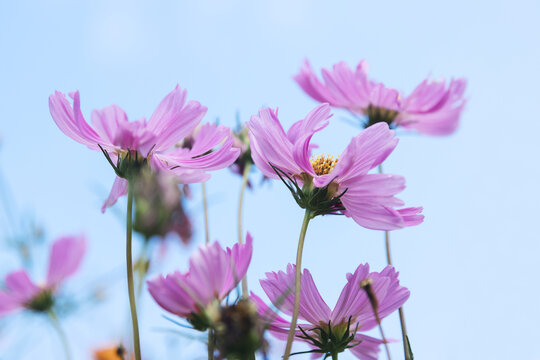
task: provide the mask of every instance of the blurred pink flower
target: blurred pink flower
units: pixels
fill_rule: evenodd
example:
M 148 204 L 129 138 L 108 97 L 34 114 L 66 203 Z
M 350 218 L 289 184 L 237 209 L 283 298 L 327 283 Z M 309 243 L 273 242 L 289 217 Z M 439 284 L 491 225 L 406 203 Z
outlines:
M 175 175 L 180 183 L 203 182 L 211 178 L 207 171 L 225 168 L 234 162 L 238 156 L 239 150 L 232 147 L 233 143 L 229 128 L 210 124 L 202 125 L 193 140 L 191 148 L 175 147 L 178 143 L 194 132 L 208 109 L 196 101 L 186 102 L 187 93 L 177 86 L 161 102 L 148 121 L 144 118 L 130 122 L 124 111 L 119 107 L 114 105 L 92 112 L 92 128 L 86 121 L 81 113 L 79 92 L 69 93 L 73 101 L 73 107 L 64 94 L 57 91 L 49 97 L 49 109 L 55 123 L 66 135 L 94 150 L 103 150 L 107 152 L 113 163 L 119 164 L 127 159 L 137 159 L 144 163 L 148 162 L 153 169 L 166 170 Z M 119 197 L 127 194 L 127 179 L 117 176 L 108 199 L 103 206 L 102 211 L 116 202 Z
M 231 248 L 224 250 L 218 242 L 202 246 L 190 259 L 188 271 L 184 273 L 176 272 L 165 276 L 159 276 L 153 280 L 147 282 L 149 292 L 157 303 L 166 310 L 181 317 L 187 318 L 197 329 L 202 330 L 206 329 L 210 323 L 206 312 L 207 308 L 215 302 L 221 302 L 237 285 L 246 274 L 252 255 L 252 237 L 248 232 L 245 244 L 236 244 Z
M 0 316 L 25 308 L 34 311 L 48 311 L 54 304 L 55 293 L 56 294 L 64 280 L 73 275 L 78 269 L 80 265 L 86 249 L 86 243 L 84 237 L 80 236 L 68 236 L 60 238 L 54 242 L 51 248 L 47 277 L 44 285 L 38 285 L 31 280 L 27 271 L 23 270 L 16 271 L 11 273 L 6 276 L 5 280 L 6 290 L 0 290 Z
M 354 72 L 344 61 L 333 65 L 333 70 L 322 69 L 322 76 L 324 83 L 320 81 L 307 60 L 294 79 L 306 93 L 318 102 L 326 102 L 335 107 L 344 108 L 356 114 L 368 116 L 368 126 L 380 121 L 396 126 L 402 126 L 429 135 L 448 135 L 455 131 L 458 125 L 459 118 L 465 104 L 464 94 L 466 86 L 466 79 L 452 79 L 447 88 L 444 80 L 437 81 L 425 80 L 415 88 L 411 94 L 403 98 L 397 90 L 386 87 L 381 83 L 377 83 L 369 79 L 367 71 L 368 67 L 367 63 L 364 59 L 359 63 Z
M 325 205 L 330 204 L 329 208 L 315 211 L 315 215 L 340 212 L 351 217 L 361 226 L 377 230 L 392 230 L 419 224 L 423 221 L 422 208 L 414 208 L 394 209 L 405 204 L 394 196 L 405 188 L 405 179 L 401 176 L 386 174 L 367 174 L 370 170 L 382 163 L 395 147 L 398 141 L 386 123 L 379 123 L 364 130 L 354 137 L 339 158 L 328 157 L 321 155 L 311 158 L 311 149 L 315 146 L 309 143 L 313 135 L 327 126 L 331 114 L 327 103 L 314 108 L 304 119 L 294 123 L 286 134 L 278 118 L 277 111 L 269 108 L 261 109 L 258 116 L 254 115 L 248 123 L 250 143 L 254 162 L 264 175 L 273 178 L 281 177 L 273 167 L 277 169 L 296 184 L 300 184 L 303 194 L 295 198 L 302 207 Z M 312 199 L 302 204 L 307 196 Z
M 315 353 L 322 355 L 341 352 L 350 347 L 351 352 L 357 357 L 363 360 L 376 360 L 382 340 L 374 338 L 359 332 L 365 332 L 377 326 L 377 321 L 368 297 L 360 285 L 363 280 L 372 279 L 372 288 L 378 302 L 378 313 L 380 320 L 392 313 L 405 303 L 410 294 L 408 289 L 399 285 L 398 274 L 392 266 L 387 266 L 382 272 L 369 272 L 369 264 L 359 265 L 354 274 L 347 274 L 347 283 L 343 289 L 333 310 L 327 305 L 318 291 L 309 270 L 304 269 L 301 279 L 301 290 L 299 318 L 306 322 L 297 326 L 296 339 L 308 343 Z M 283 313 L 290 316 L 293 312 L 294 298 L 295 266 L 289 264 L 286 272 L 272 272 L 266 273 L 266 278 L 260 281 L 262 288 L 274 306 Z M 256 304 L 259 314 L 270 324 L 269 329 L 274 336 L 282 340 L 286 340 L 291 322 L 279 316 L 271 309 L 265 303 L 261 298 L 252 293 L 251 298 Z M 318 347 L 312 339 L 322 344 Z M 334 334 L 333 340 L 328 334 Z

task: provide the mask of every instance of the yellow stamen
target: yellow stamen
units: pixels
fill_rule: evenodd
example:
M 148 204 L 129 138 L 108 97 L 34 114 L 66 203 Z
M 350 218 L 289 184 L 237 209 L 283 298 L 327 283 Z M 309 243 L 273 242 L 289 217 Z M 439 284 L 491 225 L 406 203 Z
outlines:
M 333 169 L 339 160 L 339 156 L 335 160 L 332 155 L 326 156 L 322 153 L 321 155 L 313 156 L 310 160 L 312 166 L 315 172 L 318 176 L 329 174 Z

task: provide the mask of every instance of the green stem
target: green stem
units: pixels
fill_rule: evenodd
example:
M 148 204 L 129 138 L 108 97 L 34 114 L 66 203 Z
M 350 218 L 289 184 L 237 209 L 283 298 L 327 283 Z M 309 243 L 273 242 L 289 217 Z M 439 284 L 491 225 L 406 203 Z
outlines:
M 48 314 L 52 324 L 58 335 L 63 346 L 66 359 L 67 360 L 71 360 L 71 353 L 68 340 L 66 335 L 61 326 L 56 315 L 53 311 L 54 310 L 50 310 L 47 312 Z
M 402 335 L 402 339 L 403 345 L 404 350 L 405 360 L 413 360 L 410 354 L 412 353 L 409 344 L 403 307 L 400 307 L 398 312 L 399 312 L 400 323 Z M 385 231 L 386 256 L 388 265 L 392 265 L 392 261 L 390 245 L 390 240 L 389 231 Z M 378 170 L 381 175 L 383 172 L 382 164 L 379 164 Z
M 141 360 L 141 356 L 138 323 L 136 305 L 133 274 L 132 253 L 132 228 L 133 194 L 133 186 L 132 181 L 128 181 L 128 196 L 126 220 L 126 255 L 127 273 L 128 291 L 131 315 L 133 335 L 133 340 L 135 360 Z
M 332 353 L 331 356 L 332 356 L 332 360 L 338 360 L 338 353 Z
M 145 238 L 142 250 L 136 262 L 137 273 L 138 277 L 137 290 L 137 299 L 141 296 L 145 278 L 148 271 L 148 265 L 149 258 L 148 253 L 149 239 Z
M 294 306 L 291 322 L 291 324 L 288 335 L 287 342 L 284 355 L 282 360 L 287 360 L 289 357 L 291 352 L 293 340 L 295 335 L 298 316 L 299 311 L 301 288 L 301 265 L 304 242 L 309 222 L 312 218 L 312 214 L 310 210 L 306 209 L 305 215 L 303 221 L 299 238 L 296 261 L 295 281 Z
M 247 186 L 250 171 L 251 167 L 251 163 L 248 161 L 245 167 L 243 173 L 242 183 L 240 193 L 238 209 L 238 243 L 241 244 L 243 243 L 243 236 L 242 222 L 243 206 L 245 190 Z M 247 299 L 248 295 L 247 275 L 242 278 L 242 297 Z
M 206 192 L 206 183 L 203 182 L 202 185 L 203 204 L 204 210 L 204 214 L 205 234 L 205 242 L 208 244 L 210 240 L 209 233 L 208 211 L 207 197 Z
M 210 327 L 208 330 L 208 360 L 213 360 L 214 358 L 214 344 L 213 331 Z

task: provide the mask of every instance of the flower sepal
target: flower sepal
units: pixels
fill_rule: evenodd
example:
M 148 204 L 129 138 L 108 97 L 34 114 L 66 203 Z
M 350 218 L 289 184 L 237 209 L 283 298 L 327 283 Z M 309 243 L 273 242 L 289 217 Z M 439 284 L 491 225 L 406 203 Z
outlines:
M 287 173 L 273 165 L 269 164 L 290 191 L 298 205 L 302 208 L 310 211 L 312 218 L 321 215 L 340 215 L 340 211 L 346 210 L 341 201 L 341 197 L 347 192 L 347 189 L 337 195 L 338 186 L 332 181 L 326 186 L 321 188 L 313 186 L 313 179 L 311 175 L 303 173 L 303 183 L 301 188 L 299 185 L 297 179 L 288 175 Z
M 130 180 L 136 177 L 140 174 L 142 170 L 149 167 L 148 157 L 143 157 L 138 151 L 132 150 L 123 151 L 118 157 L 117 163 L 115 165 L 109 154 L 102 146 L 98 144 L 99 147 L 116 174 L 118 176 L 129 181 Z M 149 153 L 150 155 L 151 149 Z
M 52 291 L 48 289 L 45 289 L 35 296 L 27 303 L 26 303 L 25 307 L 30 310 L 36 312 L 44 313 L 49 311 L 54 307 L 55 301 Z
M 364 128 L 374 125 L 381 122 L 387 123 L 390 129 L 396 128 L 394 121 L 398 115 L 398 111 L 385 108 L 384 107 L 376 106 L 370 104 L 365 111 L 366 116 L 367 120 L 364 125 Z
M 298 335 L 296 336 L 307 341 L 315 348 L 309 351 L 293 353 L 292 355 L 307 353 L 319 353 L 325 355 L 324 359 L 330 357 L 334 354 L 340 353 L 359 344 L 359 342 L 350 344 L 354 340 L 357 331 L 358 325 L 352 333 L 350 326 L 352 317 L 350 317 L 345 328 L 341 325 L 333 328 L 330 321 L 326 324 L 310 329 L 306 331 L 299 326 L 302 335 Z M 310 335 L 307 331 L 317 334 L 318 335 Z

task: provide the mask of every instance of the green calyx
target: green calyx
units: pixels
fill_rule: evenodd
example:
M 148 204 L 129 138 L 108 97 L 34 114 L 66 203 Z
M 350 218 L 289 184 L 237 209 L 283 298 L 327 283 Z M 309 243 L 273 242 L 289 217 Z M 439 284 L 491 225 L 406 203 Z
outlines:
M 302 208 L 309 210 L 311 214 L 311 218 L 321 215 L 339 215 L 339 212 L 345 210 L 340 198 L 346 193 L 347 189 L 337 195 L 338 186 L 334 181 L 330 182 L 327 186 L 320 188 L 313 186 L 313 178 L 307 174 L 303 174 L 303 186 L 300 188 L 296 179 L 280 169 L 270 164 L 273 169 L 290 191 L 298 205 Z
M 398 114 L 398 112 L 394 110 L 390 110 L 382 107 L 377 107 L 370 104 L 366 110 L 365 109 L 365 113 L 368 119 L 364 126 L 366 128 L 380 122 L 384 122 L 388 124 L 391 129 L 394 125 L 394 121 Z
M 189 317 L 188 316 L 186 320 L 193 326 L 193 328 L 199 331 L 207 331 L 211 324 L 209 319 L 204 312 L 197 313 L 193 312 L 192 312 Z
M 307 353 L 319 353 L 324 355 L 324 359 L 331 357 L 337 357 L 337 354 L 342 352 L 359 344 L 359 342 L 353 342 L 359 325 L 351 332 L 351 321 L 352 317 L 349 317 L 348 322 L 333 327 L 330 321 L 328 323 L 311 329 L 305 330 L 300 327 L 299 328 L 303 335 L 296 335 L 300 338 L 309 341 L 315 349 L 308 351 L 294 353 L 290 355 L 295 355 Z
M 116 175 L 127 180 L 133 179 L 137 177 L 143 169 L 148 168 L 149 164 L 148 161 L 149 157 L 144 157 L 134 150 L 128 150 L 118 156 L 117 164 L 114 164 L 108 152 L 104 149 L 98 143 L 98 145 L 109 163 L 114 170 Z M 152 150 L 148 153 L 150 154 Z
M 27 303 L 26 303 L 25 307 L 32 311 L 37 312 L 46 312 L 51 310 L 55 303 L 55 300 L 53 296 L 52 291 L 48 289 L 43 289 L 38 295 L 34 297 Z

